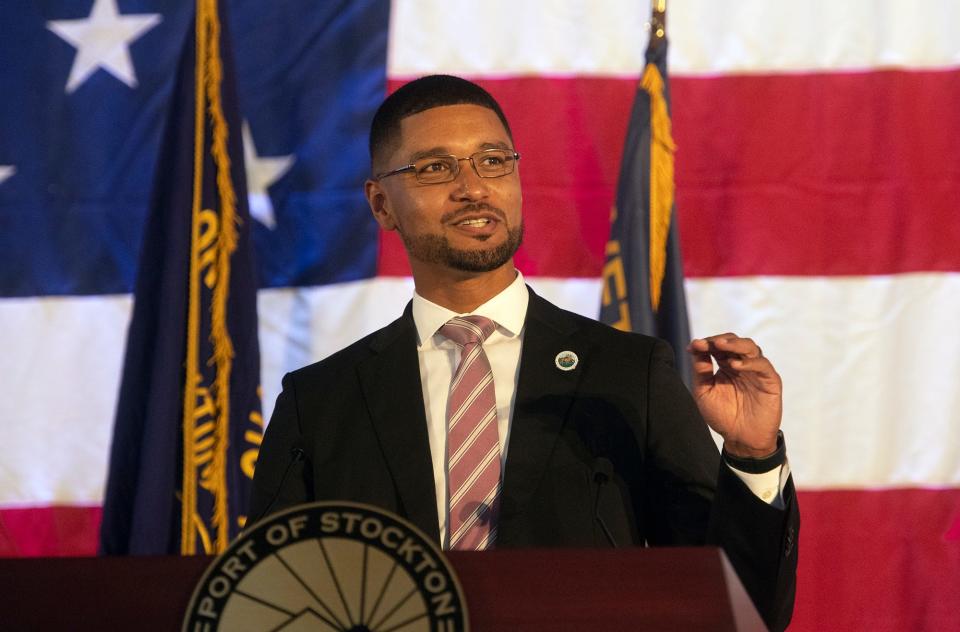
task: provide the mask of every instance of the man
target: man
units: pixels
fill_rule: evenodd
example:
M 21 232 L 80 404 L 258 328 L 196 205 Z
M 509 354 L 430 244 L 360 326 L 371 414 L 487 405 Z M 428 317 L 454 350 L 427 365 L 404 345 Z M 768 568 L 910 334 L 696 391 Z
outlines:
M 719 544 L 723 546 L 766 622 L 774 628 L 785 627 L 792 612 L 799 518 L 779 430 L 781 411 L 781 379 L 755 342 L 729 333 L 690 343 L 695 375 L 692 398 L 672 368 L 670 347 L 654 338 L 622 332 L 555 307 L 528 289 L 512 261 L 523 234 L 519 167 L 509 126 L 498 104 L 479 86 L 451 76 L 431 76 L 411 82 L 386 99 L 373 120 L 370 142 L 373 177 L 364 185 L 370 208 L 383 230 L 397 230 L 406 247 L 416 287 L 415 297 L 397 321 L 324 360 L 287 375 L 264 441 L 254 482 L 251 516 L 314 499 L 343 499 L 371 503 L 407 518 L 447 548 Z M 717 452 L 706 423 L 724 438 L 723 458 Z

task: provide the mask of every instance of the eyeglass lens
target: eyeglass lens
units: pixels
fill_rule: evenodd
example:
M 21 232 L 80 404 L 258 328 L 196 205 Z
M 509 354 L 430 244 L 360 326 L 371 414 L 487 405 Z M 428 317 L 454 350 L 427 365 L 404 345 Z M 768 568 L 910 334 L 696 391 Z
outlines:
M 479 151 L 468 158 L 458 158 L 454 156 L 435 156 L 422 158 L 413 163 L 414 171 L 419 182 L 428 184 L 446 182 L 455 179 L 459 172 L 459 161 L 464 160 L 469 160 L 480 177 L 489 178 L 501 177 L 514 171 L 515 155 L 512 151 L 496 149 Z

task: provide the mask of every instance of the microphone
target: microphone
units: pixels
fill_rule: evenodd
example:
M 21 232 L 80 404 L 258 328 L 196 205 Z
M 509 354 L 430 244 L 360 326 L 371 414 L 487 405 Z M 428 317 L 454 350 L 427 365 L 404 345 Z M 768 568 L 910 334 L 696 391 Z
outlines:
M 596 485 L 596 495 L 594 511 L 594 519 L 599 525 L 610 545 L 614 548 L 618 548 L 616 541 L 604 521 L 600 514 L 600 498 L 603 487 L 612 480 L 613 472 L 613 465 L 611 461 L 605 457 L 597 457 L 593 464 L 593 480 Z
M 292 467 L 296 463 L 303 461 L 305 457 L 305 452 L 301 445 L 301 440 L 297 439 L 291 447 L 289 453 L 290 459 L 281 477 L 280 482 L 266 507 L 258 514 L 254 520 L 249 520 L 245 523 L 245 527 L 255 524 L 268 514 L 278 499 L 285 482 Z

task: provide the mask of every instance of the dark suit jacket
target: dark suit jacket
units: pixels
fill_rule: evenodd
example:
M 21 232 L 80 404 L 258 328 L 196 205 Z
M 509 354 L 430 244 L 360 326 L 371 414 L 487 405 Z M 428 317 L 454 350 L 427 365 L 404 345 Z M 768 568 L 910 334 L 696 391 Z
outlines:
M 799 520 L 792 482 L 785 491 L 786 511 L 764 504 L 725 466 L 692 399 L 672 367 L 672 352 L 668 344 L 647 336 L 624 333 L 556 307 L 531 292 L 501 498 L 497 547 L 612 546 L 595 516 L 599 515 L 617 545 L 722 545 L 767 624 L 776 629 L 787 626 L 793 606 Z M 416 347 L 417 332 L 409 304 L 401 318 L 323 361 L 287 374 L 263 443 L 254 480 L 250 516 L 311 500 L 349 500 L 372 504 L 405 517 L 439 541 L 433 474 Z M 557 353 L 570 350 L 580 359 L 574 371 L 561 371 L 554 366 Z M 299 446 L 305 458 L 295 460 L 290 452 Z

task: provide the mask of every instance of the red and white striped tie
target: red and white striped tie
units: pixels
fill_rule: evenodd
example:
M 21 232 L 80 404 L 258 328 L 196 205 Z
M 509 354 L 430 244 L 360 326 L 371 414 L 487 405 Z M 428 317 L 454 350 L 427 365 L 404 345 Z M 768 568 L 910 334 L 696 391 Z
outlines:
M 481 343 L 495 330 L 495 322 L 481 316 L 453 317 L 438 332 L 462 347 L 460 362 L 452 381 L 447 409 L 447 460 L 449 495 L 449 514 L 448 529 L 450 549 L 482 550 L 492 548 L 496 538 L 501 480 L 501 465 L 495 392 L 491 367 Z

